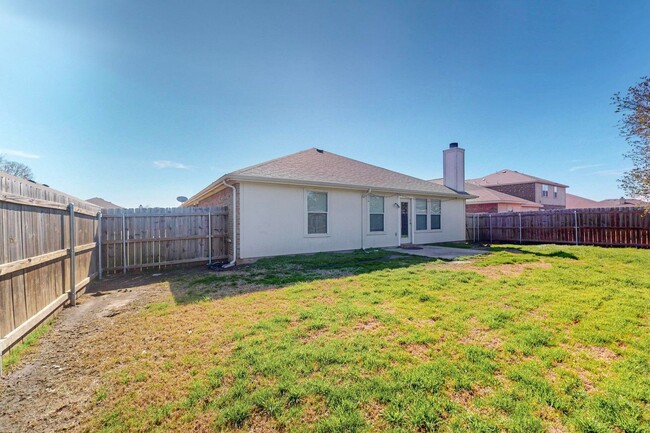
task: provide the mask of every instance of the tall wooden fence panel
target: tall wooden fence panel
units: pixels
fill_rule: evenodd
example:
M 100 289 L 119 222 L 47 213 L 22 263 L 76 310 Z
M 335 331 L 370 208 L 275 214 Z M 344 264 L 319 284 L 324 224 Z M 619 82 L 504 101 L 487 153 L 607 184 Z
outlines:
M 649 248 L 650 244 L 650 214 L 646 208 L 600 208 L 596 209 L 571 209 L 516 213 L 466 214 L 467 240 L 473 242 L 496 243 L 504 242 L 515 243 L 548 243 Z
M 148 268 L 157 268 L 162 269 L 168 266 L 191 263 L 224 261 L 228 259 L 228 212 L 226 207 L 214 207 L 212 208 L 151 208 L 129 209 L 105 209 L 102 214 L 101 231 L 101 252 L 102 272 L 109 273 L 127 272 L 129 270 L 142 270 Z
M 77 292 L 83 289 L 97 273 L 98 265 L 97 237 L 98 233 L 98 207 L 45 186 L 12 176 L 0 172 L 0 354 L 5 352 L 18 342 L 37 325 L 68 301 L 75 302 Z

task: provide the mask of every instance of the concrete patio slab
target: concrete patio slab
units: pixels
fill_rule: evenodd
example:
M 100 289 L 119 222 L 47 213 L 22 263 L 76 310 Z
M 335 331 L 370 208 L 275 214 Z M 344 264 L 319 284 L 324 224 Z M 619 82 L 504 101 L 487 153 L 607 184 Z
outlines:
M 418 249 L 396 248 L 386 248 L 387 251 L 396 252 L 432 258 L 451 259 L 468 256 L 486 254 L 488 251 L 473 249 L 468 249 L 445 247 L 438 246 L 420 245 Z

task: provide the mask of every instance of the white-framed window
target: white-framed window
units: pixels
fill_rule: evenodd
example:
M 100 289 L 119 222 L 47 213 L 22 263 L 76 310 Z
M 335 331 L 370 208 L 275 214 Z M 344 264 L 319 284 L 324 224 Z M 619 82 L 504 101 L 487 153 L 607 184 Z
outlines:
M 420 231 L 421 230 L 427 230 L 428 210 L 428 203 L 427 199 L 419 199 L 419 198 L 415 200 L 416 218 L 416 230 Z
M 384 232 L 384 196 L 368 196 L 369 212 L 369 232 Z
M 329 231 L 328 200 L 328 193 L 323 191 L 306 191 L 307 231 L 307 235 L 327 235 Z
M 430 230 L 437 230 L 441 229 L 441 200 L 430 200 Z
M 558 188 L 559 187 L 555 186 L 553 188 L 553 197 L 556 198 L 558 197 Z
M 545 184 L 542 184 L 542 196 L 544 197 L 548 197 L 549 195 L 549 186 Z

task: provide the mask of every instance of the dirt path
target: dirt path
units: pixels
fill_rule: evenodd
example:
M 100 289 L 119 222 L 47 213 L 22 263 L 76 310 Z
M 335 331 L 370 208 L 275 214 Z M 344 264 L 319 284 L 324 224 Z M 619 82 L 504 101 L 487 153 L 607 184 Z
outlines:
M 94 398 L 100 372 L 93 369 L 93 349 L 88 347 L 87 341 L 109 327 L 120 316 L 135 314 L 145 305 L 169 294 L 168 288 L 161 283 L 163 277 L 156 277 L 146 274 L 137 274 L 127 278 L 119 277 L 93 283 L 86 294 L 79 298 L 78 306 L 64 308 L 56 318 L 52 330 L 45 335 L 34 351 L 25 355 L 18 368 L 0 377 L 0 432 L 53 432 L 76 430 L 79 417 L 88 401 Z

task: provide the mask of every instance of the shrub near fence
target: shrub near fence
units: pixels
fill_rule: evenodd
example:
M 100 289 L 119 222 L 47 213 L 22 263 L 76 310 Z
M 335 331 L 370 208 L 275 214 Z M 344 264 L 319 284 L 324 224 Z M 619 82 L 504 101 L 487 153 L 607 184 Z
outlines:
M 596 209 L 572 209 L 541 211 L 518 213 L 466 214 L 467 241 L 477 243 L 549 243 L 646 248 L 650 247 L 650 215 L 646 208 L 600 208 Z
M 0 355 L 18 342 L 37 325 L 68 301 L 75 302 L 77 292 L 82 291 L 97 273 L 97 252 L 98 207 L 45 186 L 12 176 L 0 172 Z

